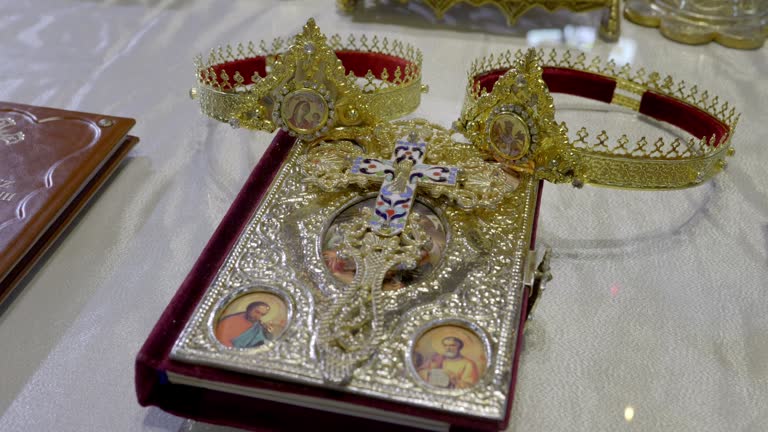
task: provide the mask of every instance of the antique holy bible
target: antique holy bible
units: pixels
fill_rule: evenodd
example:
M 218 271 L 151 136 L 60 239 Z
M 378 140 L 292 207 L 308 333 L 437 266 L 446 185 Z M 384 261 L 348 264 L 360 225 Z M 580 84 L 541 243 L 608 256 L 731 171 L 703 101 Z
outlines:
M 531 177 L 517 177 L 475 156 L 474 146 L 453 142 L 446 130 L 423 121 L 402 121 L 366 128 L 350 137 L 331 135 L 320 141 L 302 141 L 280 131 L 239 194 L 190 273 L 153 330 L 137 358 L 136 383 L 140 403 L 199 420 L 254 430 L 296 430 L 322 423 L 339 430 L 498 430 L 507 426 L 526 312 L 540 183 Z
M 119 165 L 139 139 L 126 134 L 135 123 L 133 119 L 39 107 L 5 102 L 0 102 L 0 303 L 10 294 L 13 288 L 31 269 Z

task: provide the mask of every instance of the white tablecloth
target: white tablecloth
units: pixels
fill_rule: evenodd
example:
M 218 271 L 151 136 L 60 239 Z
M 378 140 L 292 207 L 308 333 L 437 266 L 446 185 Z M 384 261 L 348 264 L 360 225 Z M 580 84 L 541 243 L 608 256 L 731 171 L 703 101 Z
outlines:
M 0 431 L 177 431 L 184 420 L 137 404 L 133 384 L 133 364 L 136 353 L 272 137 L 268 134 L 238 129 L 205 118 L 186 94 L 194 79 L 192 56 L 219 44 L 294 34 L 311 15 L 325 32 L 377 34 L 416 43 L 424 52 L 424 81 L 432 87 L 416 114 L 447 125 L 456 118 L 463 98 L 465 70 L 474 57 L 535 44 L 570 46 L 691 81 L 731 102 L 743 113 L 734 142 L 738 152 L 723 175 L 697 189 L 657 193 L 546 185 L 539 240 L 554 249 L 553 279 L 527 332 L 510 430 L 543 431 L 756 431 L 768 428 L 768 178 L 765 151 L 768 50 L 736 51 L 713 45 L 692 47 L 669 42 L 656 31 L 624 22 L 619 44 L 592 39 L 596 17 L 534 11 L 510 30 L 495 9 L 459 8 L 440 23 L 422 6 L 375 7 L 349 18 L 337 12 L 333 1 L 135 0 L 5 0 L 0 3 L 0 100 L 135 117 L 139 121 L 133 132 L 143 139 L 126 163 L 0 314 Z M 558 118 L 597 129 L 615 122 L 563 109 Z M 630 131 L 644 127 L 642 122 L 628 117 L 621 127 Z

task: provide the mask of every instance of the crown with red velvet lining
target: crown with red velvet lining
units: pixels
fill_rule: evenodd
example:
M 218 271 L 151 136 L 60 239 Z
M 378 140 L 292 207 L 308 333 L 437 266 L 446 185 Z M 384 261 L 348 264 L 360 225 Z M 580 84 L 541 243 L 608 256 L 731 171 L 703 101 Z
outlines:
M 688 90 L 684 82 L 676 84 L 671 77 L 662 78 L 657 72 L 647 74 L 643 69 L 633 72 L 628 64 L 618 69 L 612 61 L 604 64 L 597 57 L 588 63 L 585 54 L 574 55 L 567 51 L 559 55 L 554 49 L 545 57 L 544 51 L 509 52 L 476 60 L 470 69 L 466 100 L 460 117 L 453 127 L 465 135 L 489 157 L 501 162 L 510 170 L 532 173 L 540 178 L 555 182 L 572 182 L 576 187 L 587 183 L 611 187 L 641 189 L 675 189 L 698 185 L 726 167 L 726 157 L 734 154 L 731 141 L 739 116 L 734 108 L 694 86 Z M 550 92 L 570 94 L 625 107 L 658 121 L 668 123 L 690 134 L 690 139 L 658 139 L 650 141 L 643 137 L 633 143 L 625 134 L 613 142 L 604 130 L 592 138 L 586 128 L 579 128 L 574 139 L 569 139 L 567 126 L 555 122 L 553 101 Z
M 382 38 L 324 36 L 313 19 L 309 19 L 302 32 L 293 38 L 275 40 L 270 44 L 265 43 L 230 46 L 212 51 L 206 62 L 199 56 L 196 60 L 197 85 L 189 92 L 192 97 L 199 100 L 203 113 L 236 127 L 273 131 L 278 127 L 303 139 L 315 139 L 335 127 L 372 125 L 379 122 L 404 116 L 417 108 L 420 102 L 421 93 L 427 89 L 421 85 L 422 53 L 412 46 Z

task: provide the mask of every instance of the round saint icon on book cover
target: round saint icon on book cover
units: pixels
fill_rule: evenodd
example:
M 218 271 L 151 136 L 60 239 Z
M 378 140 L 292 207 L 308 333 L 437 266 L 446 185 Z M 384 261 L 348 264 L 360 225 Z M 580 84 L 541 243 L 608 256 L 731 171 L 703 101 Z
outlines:
M 437 214 L 427 206 L 415 200 L 413 207 L 413 212 L 419 215 L 419 224 L 431 240 L 421 249 L 421 257 L 415 268 L 407 268 L 403 266 L 393 266 L 386 274 L 381 288 L 385 291 L 397 290 L 419 281 L 431 273 L 439 264 L 446 246 L 447 234 L 445 226 Z M 342 224 L 349 222 L 355 217 L 360 217 L 362 208 L 373 208 L 375 204 L 375 198 L 370 198 L 356 203 L 346 208 L 334 219 L 325 233 L 322 244 L 322 253 L 324 262 L 331 273 L 335 278 L 345 283 L 351 283 L 356 273 L 356 266 L 353 259 L 340 257 L 339 250 L 343 241 Z
M 287 326 L 288 316 L 288 308 L 284 300 L 278 295 L 263 291 L 257 291 L 244 294 L 235 298 L 225 306 L 216 323 L 214 331 L 215 336 L 223 345 L 233 348 L 254 348 L 262 345 L 267 341 L 279 338 Z
M 459 325 L 439 325 L 424 332 L 415 343 L 411 355 L 413 366 L 419 377 L 426 383 L 434 387 L 445 389 L 465 389 L 474 386 L 487 369 L 487 360 L 485 347 L 481 339 L 474 331 Z

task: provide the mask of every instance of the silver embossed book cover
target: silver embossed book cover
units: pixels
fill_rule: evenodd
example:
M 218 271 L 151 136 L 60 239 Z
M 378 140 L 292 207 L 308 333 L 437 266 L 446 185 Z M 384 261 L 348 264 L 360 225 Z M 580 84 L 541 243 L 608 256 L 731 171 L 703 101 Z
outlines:
M 171 382 L 225 391 L 288 404 L 435 430 L 447 430 L 457 417 L 468 419 L 466 424 L 488 429 L 503 427 L 507 419 L 523 308 L 526 279 L 531 277 L 529 254 L 536 215 L 538 180 L 504 170 L 498 163 L 485 160 L 471 144 L 454 141 L 447 130 L 424 121 L 416 120 L 334 131 L 319 141 L 297 141 L 172 349 L 172 360 L 209 366 L 357 396 L 367 403 L 355 404 L 355 399 L 335 400 L 216 382 L 182 374 L 168 373 Z M 376 400 L 409 408 L 400 412 L 377 408 Z

